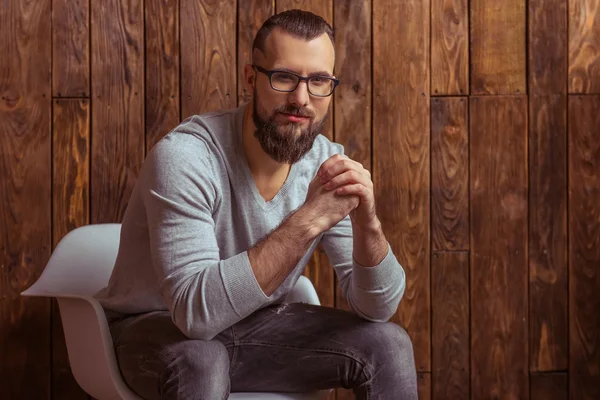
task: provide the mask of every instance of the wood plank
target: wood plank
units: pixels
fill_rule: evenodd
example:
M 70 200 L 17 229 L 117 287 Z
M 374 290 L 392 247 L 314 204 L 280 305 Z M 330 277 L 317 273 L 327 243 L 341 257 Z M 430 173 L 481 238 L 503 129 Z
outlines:
M 347 156 L 360 163 L 372 172 L 371 157 L 371 87 L 371 22 L 372 16 L 371 1 L 367 0 L 356 1 L 342 0 L 334 0 L 334 19 L 337 23 L 335 27 L 336 33 L 336 60 L 335 71 L 344 84 L 337 87 L 334 97 L 335 141 L 343 145 Z M 335 288 L 336 298 L 336 307 L 341 309 L 350 310 L 347 302 L 336 284 Z M 338 389 L 337 400 L 354 398 L 350 390 Z
M 431 11 L 431 82 L 432 95 L 456 95 L 469 94 L 469 15 L 468 0 L 432 0 Z
M 470 0 L 470 7 L 471 94 L 505 94 L 526 93 L 526 71 L 525 0 L 505 0 L 501 3 L 495 0 Z
M 53 97 L 89 97 L 90 89 L 90 73 L 89 24 L 89 0 L 53 0 L 52 5 L 52 71 Z
M 90 109 L 88 100 L 68 99 L 53 101 L 53 122 L 52 129 L 53 151 L 52 202 L 53 228 L 53 249 L 69 231 L 89 223 L 89 125 Z M 74 378 L 70 367 L 59 310 L 56 300 L 52 300 L 52 339 L 53 343 L 52 362 L 52 399 L 87 399 L 88 395 L 79 387 Z
M 49 258 L 51 247 L 51 161 L 50 157 L 51 93 L 51 0 L 42 0 L 34 2 L 3 1 L 0 7 L 0 94 L 0 374 L 0 392 L 5 399 L 50 399 L 51 358 L 50 327 L 50 300 L 46 298 L 26 298 L 19 295 L 37 280 Z
M 143 0 L 136 0 L 125 2 L 114 0 L 107 0 L 102 2 L 91 2 L 92 74 L 92 102 L 91 177 L 91 223 L 121 222 L 128 201 L 139 172 L 144 156 L 144 87 Z
M 180 2 L 180 15 L 184 17 L 180 19 L 181 68 L 182 96 L 181 102 L 182 120 L 191 115 L 235 107 L 237 100 L 235 53 L 236 45 L 236 0 L 190 0 Z
M 566 94 L 567 84 L 567 0 L 528 0 L 528 53 L 529 71 L 528 82 L 530 95 Z
M 543 371 L 566 370 L 568 365 L 568 297 L 567 232 L 567 174 L 566 99 L 565 95 L 543 96 L 529 96 L 530 125 L 529 156 L 530 207 L 529 226 L 529 255 L 530 363 L 530 371 Z
M 470 215 L 471 253 L 470 262 L 471 280 L 471 397 L 476 398 L 498 398 L 527 399 L 529 394 L 528 379 L 528 322 L 527 291 L 528 277 L 527 254 L 527 99 L 521 96 L 501 97 L 484 96 L 471 98 L 470 109 L 470 163 L 471 211 Z
M 431 212 L 432 247 L 434 251 L 443 250 L 467 250 L 469 246 L 468 160 L 468 101 L 464 98 L 447 98 L 435 98 L 431 100 L 431 199 L 432 203 Z
M 308 11 L 320 16 L 326 21 L 331 24 L 333 23 L 333 0 L 275 0 L 276 13 L 280 13 L 292 9 L 298 9 Z
M 433 398 L 439 400 L 446 399 L 450 400 L 469 399 L 469 269 L 469 252 L 434 252 L 432 262 L 432 382 Z
M 530 400 L 568 400 L 568 380 L 567 373 L 562 372 L 560 373 L 535 373 L 531 374 L 531 393 Z
M 600 93 L 600 0 L 569 0 L 569 52 L 568 87 L 569 93 Z
M 598 268 L 600 264 L 600 187 L 600 136 L 597 131 L 600 124 L 600 96 L 570 96 L 568 106 L 568 135 L 569 139 L 568 162 L 569 200 L 568 206 L 569 218 L 568 226 L 569 248 L 569 296 L 570 338 L 569 381 L 570 398 L 583 400 L 600 398 L 600 290 L 600 272 Z
M 352 159 L 362 164 L 366 169 L 371 169 L 371 61 L 371 20 L 372 16 L 371 1 L 367 0 L 354 1 L 344 0 L 336 0 L 334 4 L 336 39 L 336 61 L 335 70 L 343 84 L 337 87 L 334 96 L 335 141 L 344 146 L 346 155 Z
M 333 0 L 275 0 L 276 9 L 276 13 L 280 13 L 287 10 L 298 9 L 308 11 L 320 16 L 333 27 Z M 335 97 L 330 104 L 329 117 L 325 124 L 322 133 L 332 141 L 334 138 L 334 128 L 333 111 L 335 103 Z
M 272 0 L 249 0 L 244 2 L 238 2 L 238 32 L 237 43 L 238 91 L 238 105 L 246 103 L 250 101 L 252 94 L 245 89 L 244 84 L 244 65 L 252 63 L 252 47 L 255 35 L 264 22 L 274 13 L 274 5 Z
M 430 161 L 429 36 L 429 1 L 411 0 L 400 2 L 393 0 L 373 2 L 373 176 L 378 214 L 387 238 L 406 273 L 407 286 L 398 311 L 393 320 L 405 327 L 411 337 L 415 353 L 417 371 L 430 371 L 430 267 Z
M 343 84 L 337 87 L 334 98 L 335 141 L 343 145 L 347 156 L 360 163 L 372 172 L 371 157 L 371 87 L 371 22 L 372 16 L 371 1 L 367 0 L 356 1 L 344 0 L 334 0 L 334 12 L 336 43 L 336 61 L 335 70 Z M 336 308 L 351 310 L 336 283 L 334 287 Z M 354 399 L 353 391 L 346 389 L 337 389 L 337 400 L 349 400 Z
M 310 279 L 316 289 L 321 305 L 329 307 L 334 307 L 335 303 L 334 282 L 335 279 L 333 269 L 330 263 L 327 255 L 323 249 L 319 247 L 319 249 L 315 251 L 309 265 L 305 268 L 304 275 Z
M 420 372 L 417 374 L 418 396 L 418 400 L 431 400 L 431 374 L 427 372 Z
M 333 0 L 275 0 L 276 13 L 280 13 L 286 11 L 286 10 L 297 9 L 308 11 L 320 16 L 330 24 L 333 24 Z
M 146 153 L 150 150 L 162 137 L 178 125 L 180 121 L 179 41 L 179 7 L 178 0 L 145 0 L 145 65 L 146 69 L 145 92 Z

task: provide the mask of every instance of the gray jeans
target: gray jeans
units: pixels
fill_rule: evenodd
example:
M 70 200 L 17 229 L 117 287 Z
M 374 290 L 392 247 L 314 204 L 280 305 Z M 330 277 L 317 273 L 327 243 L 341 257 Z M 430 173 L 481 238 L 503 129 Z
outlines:
M 155 312 L 112 320 L 110 326 L 120 370 L 126 383 L 132 390 L 145 399 L 227 399 L 229 392 L 303 392 L 340 387 L 353 389 L 357 399 L 417 399 L 417 382 L 412 344 L 406 331 L 395 323 L 374 323 L 361 319 L 353 313 L 337 309 L 298 303 L 274 305 L 261 309 L 222 332 L 210 341 L 189 339 L 174 325 L 168 312 Z

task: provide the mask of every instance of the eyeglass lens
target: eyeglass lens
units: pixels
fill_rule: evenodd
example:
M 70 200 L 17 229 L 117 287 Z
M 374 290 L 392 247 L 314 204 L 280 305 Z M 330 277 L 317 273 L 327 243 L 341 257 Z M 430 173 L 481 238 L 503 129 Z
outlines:
M 291 91 L 295 90 L 298 84 L 299 78 L 295 75 L 283 72 L 277 72 L 271 75 L 271 83 L 276 90 L 285 91 Z M 312 94 L 320 96 L 327 96 L 333 91 L 334 83 L 331 79 L 316 76 L 310 78 L 308 82 L 308 89 Z

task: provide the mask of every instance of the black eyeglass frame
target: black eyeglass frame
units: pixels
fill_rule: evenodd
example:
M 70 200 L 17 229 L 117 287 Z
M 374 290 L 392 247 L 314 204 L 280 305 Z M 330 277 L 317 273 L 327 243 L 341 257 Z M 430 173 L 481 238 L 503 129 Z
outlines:
M 294 92 L 302 81 L 306 81 L 307 87 L 308 92 L 312 95 L 316 97 L 327 97 L 331 96 L 334 92 L 336 87 L 340 84 L 340 80 L 334 77 L 317 75 L 313 76 L 305 77 L 293 72 L 285 70 L 268 70 L 258 65 L 252 64 L 253 67 L 260 72 L 268 76 L 271 88 L 276 91 L 289 93 Z M 295 87 L 291 90 L 283 90 L 277 89 L 273 86 L 272 79 L 272 75 L 276 73 L 285 73 L 296 76 L 298 80 Z M 315 78 L 328 79 L 334 82 L 333 87 L 329 94 L 325 95 L 314 94 L 310 89 L 309 80 Z

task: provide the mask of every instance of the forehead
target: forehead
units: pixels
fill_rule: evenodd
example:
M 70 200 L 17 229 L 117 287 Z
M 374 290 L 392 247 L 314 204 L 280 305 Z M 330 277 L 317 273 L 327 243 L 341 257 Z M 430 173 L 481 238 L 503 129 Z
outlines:
M 335 60 L 333 44 L 326 33 L 324 33 L 315 39 L 308 41 L 293 36 L 279 28 L 275 28 L 267 38 L 265 44 L 265 50 L 266 54 L 263 55 L 265 62 L 267 68 L 287 68 L 295 71 L 301 74 L 310 74 L 311 72 L 326 71 L 332 74 Z

